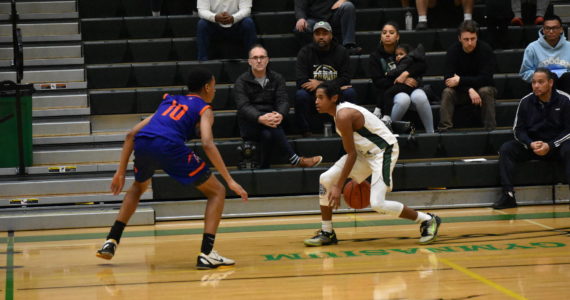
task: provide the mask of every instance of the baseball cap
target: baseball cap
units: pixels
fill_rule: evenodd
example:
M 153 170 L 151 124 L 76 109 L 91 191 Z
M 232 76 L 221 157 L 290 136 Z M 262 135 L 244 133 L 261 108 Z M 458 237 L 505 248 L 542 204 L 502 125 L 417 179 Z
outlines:
M 330 24 L 328 22 L 324 21 L 320 21 L 316 23 L 313 28 L 313 32 L 320 28 L 324 29 L 330 32 L 332 32 L 332 28 Z

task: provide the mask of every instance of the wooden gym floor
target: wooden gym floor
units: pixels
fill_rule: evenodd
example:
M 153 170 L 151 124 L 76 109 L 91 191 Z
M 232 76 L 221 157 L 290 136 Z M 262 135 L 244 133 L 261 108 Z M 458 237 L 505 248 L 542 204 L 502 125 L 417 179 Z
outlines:
M 109 228 L 33 231 L 1 233 L 1 253 L 0 288 L 6 299 L 82 299 L 408 299 L 563 299 L 570 295 L 570 213 L 568 205 L 526 207 L 497 211 L 487 208 L 455 209 L 435 211 L 443 220 L 438 241 L 430 246 L 418 246 L 419 228 L 416 224 L 373 213 L 345 214 L 335 215 L 335 227 L 340 241 L 338 245 L 319 248 L 305 248 L 302 241 L 320 227 L 319 216 L 303 216 L 222 220 L 215 247 L 221 254 L 237 260 L 236 266 L 212 271 L 197 271 L 194 267 L 201 240 L 202 221 L 163 222 L 153 226 L 129 226 L 113 261 L 102 260 L 94 256 Z

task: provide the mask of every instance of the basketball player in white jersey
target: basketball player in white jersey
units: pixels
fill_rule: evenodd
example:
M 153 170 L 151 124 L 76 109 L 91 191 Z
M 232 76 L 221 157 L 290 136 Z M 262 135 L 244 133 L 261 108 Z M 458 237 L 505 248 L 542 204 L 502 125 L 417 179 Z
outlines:
M 320 189 L 319 194 L 322 219 L 322 229 L 313 237 L 304 241 L 306 246 L 321 246 L 339 243 L 332 227 L 332 211 L 340 207 L 340 196 L 344 184 L 348 177 L 360 183 L 372 174 L 370 198 L 371 207 L 379 213 L 407 219 L 420 223 L 420 244 L 429 244 L 436 240 L 441 219 L 435 215 L 416 211 L 399 202 L 386 200 L 384 195 L 392 189 L 392 173 L 398 157 L 399 149 L 396 138 L 380 119 L 363 107 L 347 102 L 340 102 L 340 90 L 329 83 L 322 83 L 316 90 L 316 107 L 319 113 L 327 113 L 335 118 L 336 130 L 341 137 L 346 154 L 342 157 L 329 169 L 320 176 Z

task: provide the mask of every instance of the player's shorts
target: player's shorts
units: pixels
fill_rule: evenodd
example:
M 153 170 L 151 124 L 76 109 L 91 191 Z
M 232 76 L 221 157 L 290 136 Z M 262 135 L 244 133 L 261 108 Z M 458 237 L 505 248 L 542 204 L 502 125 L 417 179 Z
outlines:
M 197 156 L 192 150 L 182 143 L 176 143 L 166 139 L 158 137 L 153 138 L 147 137 L 135 137 L 134 155 L 135 157 L 134 162 L 135 180 L 138 182 L 143 182 L 151 178 L 157 169 L 162 169 L 173 178 L 184 185 L 191 184 L 198 186 L 205 182 L 211 175 L 211 171 L 204 161 Z

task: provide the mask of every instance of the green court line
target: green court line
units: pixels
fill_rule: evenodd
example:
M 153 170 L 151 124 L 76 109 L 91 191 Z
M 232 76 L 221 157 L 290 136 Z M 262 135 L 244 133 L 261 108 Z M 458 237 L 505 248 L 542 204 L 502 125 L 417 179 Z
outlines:
M 443 223 L 479 222 L 490 221 L 522 220 L 527 219 L 543 219 L 570 218 L 570 212 L 548 212 L 545 213 L 511 214 L 499 215 L 477 216 L 469 216 L 447 217 L 443 218 Z M 300 224 L 262 225 L 252 226 L 222 227 L 218 229 L 218 233 L 256 232 L 294 230 L 311 229 L 318 229 L 321 223 L 302 223 Z M 13 242 L 45 242 L 94 239 L 104 239 L 108 233 L 87 233 L 56 235 L 44 235 L 15 237 Z M 195 228 L 193 229 L 155 230 L 135 231 L 126 231 L 123 236 L 130 237 L 167 236 L 202 234 L 203 228 Z M 376 226 L 387 226 L 413 224 L 413 222 L 405 219 L 392 219 L 390 220 L 374 220 L 362 221 L 334 222 L 335 228 L 365 227 Z
M 14 297 L 13 290 L 14 286 L 13 285 L 14 280 L 13 275 L 13 260 L 14 238 L 14 232 L 9 230 L 8 234 L 6 252 L 6 274 L 5 279 L 6 283 L 5 284 L 5 300 L 13 300 L 13 295 Z

